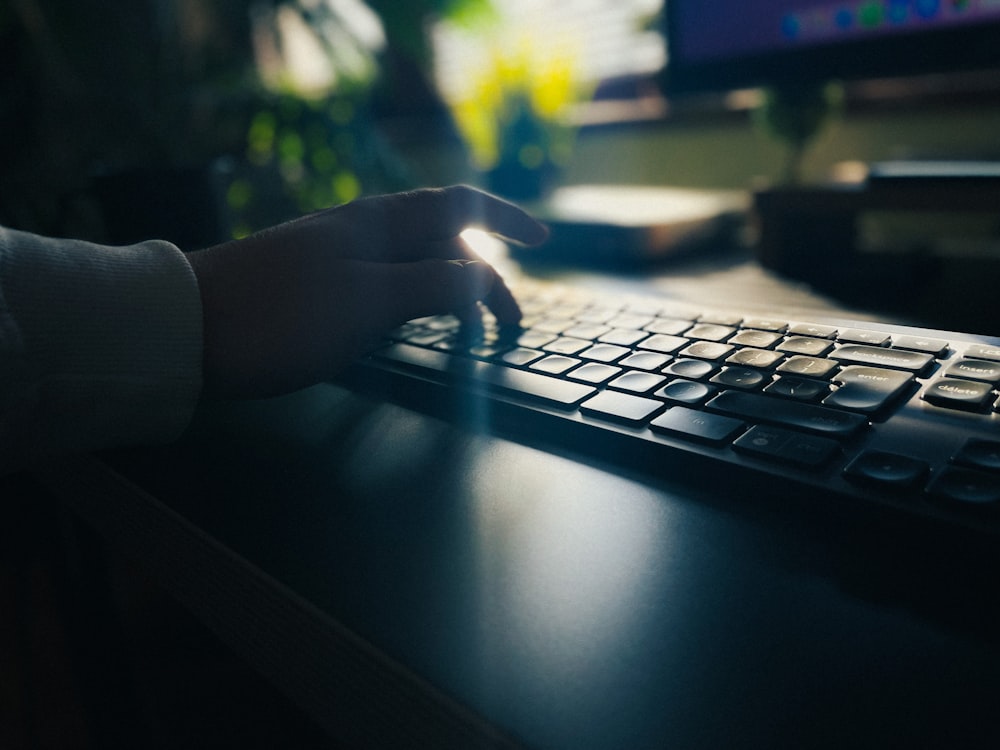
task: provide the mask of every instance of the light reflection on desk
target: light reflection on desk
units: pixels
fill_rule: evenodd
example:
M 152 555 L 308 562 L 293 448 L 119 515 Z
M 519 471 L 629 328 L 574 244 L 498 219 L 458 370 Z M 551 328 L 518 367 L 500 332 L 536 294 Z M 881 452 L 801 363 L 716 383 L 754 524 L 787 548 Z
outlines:
M 670 622 L 652 622 L 649 602 L 661 600 L 673 584 L 672 567 L 675 560 L 676 509 L 637 484 L 624 496 L 621 483 L 609 483 L 602 473 L 559 472 L 567 464 L 539 452 L 530 466 L 523 460 L 513 477 L 499 459 L 487 455 L 477 456 L 477 472 L 470 493 L 476 571 L 481 694 L 488 704 L 500 703 L 516 711 L 535 712 L 534 719 L 549 727 L 566 726 L 543 718 L 571 706 L 590 715 L 621 712 L 623 695 L 614 695 L 614 687 L 637 676 L 631 645 L 647 637 L 651 629 L 664 628 L 669 641 Z M 531 680 L 520 673 L 530 664 Z M 575 693 L 568 701 L 567 686 Z

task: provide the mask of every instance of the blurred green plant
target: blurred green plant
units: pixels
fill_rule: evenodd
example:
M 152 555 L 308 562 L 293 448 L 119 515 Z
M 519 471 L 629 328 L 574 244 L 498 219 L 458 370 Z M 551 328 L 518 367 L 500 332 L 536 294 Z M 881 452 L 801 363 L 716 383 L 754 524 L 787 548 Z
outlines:
M 805 86 L 765 90 L 761 104 L 754 112 L 754 118 L 758 127 L 770 136 L 781 142 L 786 148 L 786 159 L 779 177 L 782 183 L 792 185 L 800 183 L 802 179 L 803 162 L 808 149 L 822 130 L 841 113 L 843 101 L 843 89 L 840 84 L 831 82 L 814 86 Z
M 363 193 L 393 191 L 413 186 L 402 165 L 381 139 L 371 117 L 371 102 L 377 85 L 391 86 L 382 62 L 387 52 L 406 56 L 422 71 L 430 70 L 432 54 L 425 28 L 430 18 L 444 17 L 461 24 L 489 17 L 493 10 L 489 0 L 428 0 L 403 3 L 373 0 L 342 0 L 336 4 L 324 0 L 277 0 L 269 10 L 258 10 L 255 20 L 257 63 L 265 93 L 247 131 L 246 161 L 249 166 L 277 173 L 284 187 L 284 196 L 295 213 L 309 212 L 352 200 Z M 279 219 L 272 210 L 276 196 L 252 174 L 235 177 L 226 195 L 236 237 Z
M 377 155 L 374 128 L 366 114 L 370 91 L 378 75 L 378 53 L 385 47 L 385 37 L 378 19 L 368 7 L 356 0 L 334 4 L 326 1 L 284 0 L 256 6 L 252 17 L 255 59 L 259 80 L 257 105 L 248 120 L 243 157 L 225 193 L 234 235 L 239 237 L 293 214 L 305 213 L 356 199 L 370 183 L 385 185 L 387 172 Z
M 466 18 L 489 11 L 489 0 L 253 0 L 19 0 L 0 4 L 0 40 L 6 65 L 0 72 L 0 146 L 5 168 L 0 176 L 0 213 L 41 231 L 64 231 L 65 196 L 86 190 L 97 165 L 104 171 L 188 169 L 228 156 L 237 182 L 228 189 L 228 206 L 243 213 L 238 218 L 240 232 L 279 217 L 278 208 L 301 212 L 401 183 L 401 169 L 375 131 L 370 113 L 373 92 L 386 83 L 386 58 L 403 54 L 426 72 L 431 66 L 426 30 L 429 18 Z

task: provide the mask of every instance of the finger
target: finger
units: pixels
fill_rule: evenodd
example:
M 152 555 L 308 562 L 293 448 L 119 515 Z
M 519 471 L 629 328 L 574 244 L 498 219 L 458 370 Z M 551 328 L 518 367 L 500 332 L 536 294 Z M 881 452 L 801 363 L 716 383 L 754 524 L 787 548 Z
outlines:
M 456 310 L 452 313 L 460 322 L 460 326 L 459 335 L 465 342 L 470 343 L 480 341 L 485 331 L 485 326 L 483 318 L 483 310 L 479 303 L 473 304 Z
M 549 235 L 546 227 L 517 206 L 466 185 L 439 189 L 427 189 L 360 200 L 341 208 L 341 218 L 365 229 L 368 238 L 357 244 L 366 246 L 366 256 L 398 260 L 415 260 L 425 253 L 424 243 L 451 240 L 467 228 L 476 227 L 522 244 L 533 245 L 541 243 Z
M 453 313 L 470 322 L 478 301 L 489 299 L 494 289 L 502 282 L 490 266 L 482 262 L 429 259 L 410 263 L 384 264 L 371 264 L 370 270 L 379 276 L 386 302 L 382 313 L 385 317 L 382 323 L 388 329 L 408 320 L 429 315 Z M 493 310 L 499 322 L 504 315 L 503 323 L 512 323 L 519 319 L 519 310 L 512 321 L 507 318 L 511 315 L 510 309 Z
M 516 324 L 521 320 L 522 314 L 514 295 L 503 279 L 491 265 L 490 267 L 494 274 L 494 281 L 486 297 L 482 300 L 493 313 L 497 319 L 498 323 L 503 326 Z M 460 257 L 481 263 L 486 263 L 469 245 L 463 238 L 457 237 L 450 244 L 453 252 L 459 253 L 455 257 Z
M 546 239 L 548 231 L 545 226 L 516 205 L 470 187 L 461 185 L 434 191 L 428 191 L 420 198 L 428 204 L 426 209 L 430 215 L 427 231 L 431 233 L 429 238 L 445 238 L 457 235 L 464 229 L 474 226 L 514 241 L 529 245 L 538 244 Z
M 519 322 L 521 318 L 520 308 L 513 294 L 500 275 L 485 261 L 459 236 L 445 241 L 427 242 L 419 257 L 423 259 L 438 259 L 463 263 L 474 263 L 487 266 L 492 272 L 493 280 L 489 290 L 481 300 L 490 308 L 500 325 L 513 325 Z M 472 305 L 465 311 L 466 315 L 459 315 L 463 323 L 470 323 L 482 316 L 477 305 Z
M 496 319 L 497 324 L 502 327 L 513 326 L 521 321 L 522 314 L 519 306 L 515 298 L 503 280 L 499 275 L 494 274 L 493 283 L 489 291 L 479 302 L 485 303 Z M 464 328 L 473 329 L 482 328 L 483 323 L 482 319 L 483 315 L 481 306 L 477 303 L 451 311 L 459 318 Z
M 492 312 L 501 326 L 511 326 L 516 324 L 521 320 L 522 314 L 520 308 L 513 294 L 500 275 L 494 271 L 494 282 L 483 301 Z
M 521 319 L 521 312 L 518 304 L 513 294 L 500 275 L 494 272 L 494 280 L 489 292 L 483 300 L 494 314 L 501 325 L 513 325 Z M 473 262 L 487 264 L 460 236 L 443 242 L 436 242 L 428 243 L 425 247 L 424 257 Z

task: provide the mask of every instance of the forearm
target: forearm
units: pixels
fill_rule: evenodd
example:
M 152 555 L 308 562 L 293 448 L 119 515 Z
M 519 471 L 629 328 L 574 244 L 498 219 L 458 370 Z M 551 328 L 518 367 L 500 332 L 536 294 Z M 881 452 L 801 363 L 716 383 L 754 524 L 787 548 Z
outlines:
M 176 438 L 188 424 L 201 388 L 201 305 L 195 277 L 182 253 L 168 243 L 155 241 L 125 248 L 111 248 L 78 241 L 53 240 L 0 228 L 0 472 L 11 471 L 39 457 L 130 444 L 164 442 Z

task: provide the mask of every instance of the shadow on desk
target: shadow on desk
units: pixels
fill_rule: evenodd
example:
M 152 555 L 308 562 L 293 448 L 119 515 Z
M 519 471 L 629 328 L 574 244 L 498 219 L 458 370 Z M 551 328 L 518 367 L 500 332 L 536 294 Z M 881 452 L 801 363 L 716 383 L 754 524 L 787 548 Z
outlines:
M 233 653 L 193 615 L 172 598 L 133 561 L 123 558 L 31 479 L 21 476 L 0 479 L 3 521 L 0 525 L 0 746 L 6 750 L 103 750 L 237 747 L 262 750 L 279 747 L 332 750 L 337 745 L 285 697 Z
M 720 476 L 698 476 L 680 464 L 654 478 L 639 472 L 612 473 L 591 459 L 524 445 L 354 395 L 333 386 L 321 386 L 290 397 L 252 404 L 207 404 L 183 441 L 165 448 L 107 455 L 110 465 L 185 523 L 186 532 L 226 557 L 204 558 L 211 567 L 192 567 L 200 552 L 172 526 L 161 549 L 139 520 L 98 519 L 111 543 L 126 549 L 240 656 L 343 746 L 508 747 L 556 748 L 988 746 L 1000 739 L 993 698 L 1000 693 L 1000 634 L 992 545 L 939 534 L 915 522 L 903 524 L 860 508 L 828 508 L 808 497 L 761 493 Z

